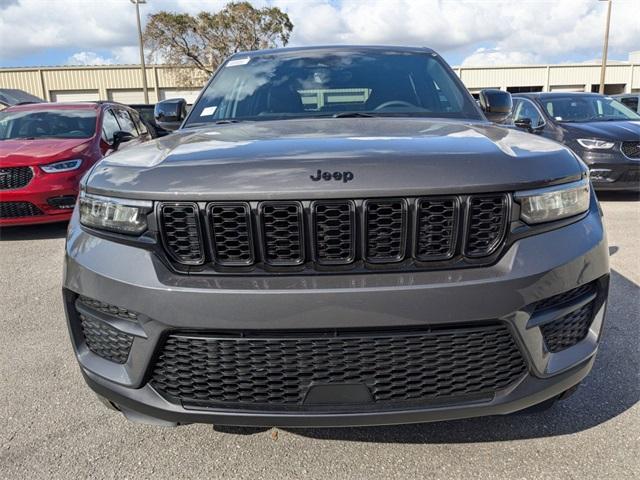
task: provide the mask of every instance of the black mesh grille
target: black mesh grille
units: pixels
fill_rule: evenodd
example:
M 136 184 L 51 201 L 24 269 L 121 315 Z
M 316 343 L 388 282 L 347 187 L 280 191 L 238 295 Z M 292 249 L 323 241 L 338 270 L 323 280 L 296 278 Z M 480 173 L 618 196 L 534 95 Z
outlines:
M 366 237 L 366 256 L 368 260 L 373 262 L 396 261 L 401 260 L 405 255 L 406 223 L 406 208 L 403 199 L 393 200 L 371 200 L 366 202 L 365 207 Z
M 417 222 L 418 234 L 416 248 L 416 257 L 420 260 L 438 260 L 450 258 L 454 253 L 457 231 L 459 209 L 457 198 L 434 198 L 432 199 L 419 199 L 417 206 Z
M 209 209 L 209 216 L 211 224 L 214 255 L 216 262 L 222 265 L 246 265 L 254 262 L 254 256 L 252 242 L 250 208 L 248 204 L 242 203 L 226 203 L 224 204 L 210 204 Z
M 303 230 L 302 211 L 301 205 L 295 202 L 276 202 L 272 203 L 262 203 L 261 208 L 262 229 L 264 240 L 264 253 L 266 263 L 273 265 L 297 265 L 304 262 L 304 250 L 302 234 Z
M 255 405 L 301 406 L 311 385 L 352 384 L 367 385 L 374 403 L 423 402 L 481 394 L 490 395 L 509 385 L 525 373 L 526 365 L 507 328 L 498 324 L 479 327 L 422 332 L 387 332 L 324 336 L 320 335 L 299 338 L 219 337 L 171 335 L 166 340 L 154 370 L 151 382 L 154 388 L 176 401 L 200 405 L 237 404 L 245 408 Z
M 469 220 L 466 248 L 466 255 L 473 257 L 480 257 L 489 255 L 494 252 L 499 245 L 504 235 L 507 219 L 507 196 L 503 195 L 470 196 L 469 203 Z
M 640 158 L 640 141 L 636 142 L 623 142 L 621 147 L 622 151 L 627 157 L 634 158 Z
M 171 204 L 162 204 L 160 210 L 160 219 L 165 247 L 170 255 L 176 260 L 181 263 L 188 264 L 199 264 L 203 262 L 204 256 L 200 232 L 198 212 L 198 208 L 196 204 L 186 203 L 173 203 Z
M 23 187 L 29 184 L 29 183 L 33 177 L 33 172 L 31 168 L 27 167 L 8 167 L 6 168 L 0 168 L 0 190 L 15 189 Z
M 132 312 L 124 308 L 109 304 L 84 296 L 80 296 L 79 299 L 80 303 L 91 309 L 98 311 L 102 313 L 133 321 L 137 320 L 138 316 L 135 312 Z
M 45 214 L 40 209 L 31 203 L 27 202 L 0 202 L 0 218 L 15 218 L 37 216 Z
M 553 296 L 537 302 L 535 306 L 535 311 L 545 310 L 546 309 L 560 307 L 587 294 L 595 293 L 596 289 L 596 282 L 592 282 Z
M 473 195 L 369 199 L 339 199 L 288 201 L 259 201 L 167 202 L 158 204 L 158 221 L 167 254 L 175 263 L 204 266 L 190 271 L 229 273 L 231 267 L 255 267 L 234 270 L 242 274 L 284 271 L 303 273 L 307 269 L 315 269 L 319 272 L 331 272 L 329 267 L 341 265 L 367 269 L 392 268 L 412 270 L 441 267 L 445 260 L 456 268 L 491 260 L 504 241 L 509 221 L 509 196 L 505 194 Z M 205 225 L 199 225 L 201 215 Z M 427 268 L 426 262 L 435 262 Z
M 552 322 L 545 324 L 540 327 L 546 345 L 550 352 L 555 353 L 574 345 L 586 338 L 593 318 L 593 314 L 594 300 L 580 308 Z
M 329 264 L 343 264 L 352 262 L 355 257 L 355 225 L 354 208 L 351 202 L 346 201 L 342 202 L 318 202 L 314 204 L 314 218 L 315 252 L 316 258 L 320 263 Z
M 133 337 L 112 327 L 106 323 L 80 314 L 81 325 L 87 346 L 92 352 L 99 356 L 116 363 L 122 364 L 127 361 L 133 340 Z

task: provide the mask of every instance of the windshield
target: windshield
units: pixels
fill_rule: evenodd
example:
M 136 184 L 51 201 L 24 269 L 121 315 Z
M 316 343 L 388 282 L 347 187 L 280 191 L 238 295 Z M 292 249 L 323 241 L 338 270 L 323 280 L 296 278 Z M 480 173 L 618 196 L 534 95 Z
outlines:
M 549 115 L 557 121 L 562 122 L 586 122 L 640 120 L 640 116 L 629 109 L 619 102 L 609 97 L 605 97 L 586 95 L 575 95 L 542 99 L 543 106 Z
M 42 109 L 38 111 L 30 110 L 6 111 L 0 112 L 0 140 L 17 139 L 62 138 L 88 138 L 94 135 L 96 128 L 96 111 L 87 109 L 70 110 L 56 109 Z
M 453 74 L 435 54 L 391 51 L 368 52 L 356 51 L 306 51 L 302 57 L 299 53 L 267 55 L 255 57 L 235 57 L 228 61 L 207 87 L 186 122 L 186 127 L 211 122 L 241 120 L 268 120 L 288 118 L 358 115 L 382 115 L 440 117 L 482 119 L 481 115 L 469 96 L 455 79 Z

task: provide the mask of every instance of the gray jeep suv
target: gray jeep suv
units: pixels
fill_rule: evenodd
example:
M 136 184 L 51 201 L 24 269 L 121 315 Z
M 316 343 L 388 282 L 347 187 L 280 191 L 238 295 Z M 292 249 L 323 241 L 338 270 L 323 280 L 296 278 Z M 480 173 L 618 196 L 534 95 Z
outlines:
M 508 115 L 511 100 L 507 92 L 482 92 L 479 108 L 454 73 L 437 54 L 428 49 L 384 47 L 320 47 L 238 53 L 225 62 L 209 82 L 187 116 L 182 101 L 159 103 L 155 114 L 162 127 L 181 127 L 166 137 L 106 157 L 85 176 L 67 238 L 63 294 L 72 342 L 85 380 L 103 401 L 132 420 L 173 425 L 194 422 L 254 426 L 337 426 L 405 423 L 509 413 L 565 397 L 590 372 L 601 336 L 609 279 L 607 243 L 599 207 L 582 160 L 558 143 L 486 120 Z

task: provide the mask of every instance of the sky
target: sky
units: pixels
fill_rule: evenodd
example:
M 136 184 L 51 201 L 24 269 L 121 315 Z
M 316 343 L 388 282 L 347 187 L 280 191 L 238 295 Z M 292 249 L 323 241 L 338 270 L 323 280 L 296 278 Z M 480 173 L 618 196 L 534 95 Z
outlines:
M 294 25 L 289 46 L 345 44 L 373 44 L 426 46 L 435 49 L 451 64 L 464 66 L 514 64 L 578 63 L 600 58 L 605 20 L 606 2 L 595 0 L 252 0 L 255 7 L 274 5 L 288 13 Z M 0 67 L 137 63 L 139 59 L 134 5 L 128 0 L 0 0 Z M 630 51 L 640 50 L 640 0 L 613 0 L 609 52 L 609 59 L 627 60 Z M 216 11 L 224 7 L 226 0 L 148 0 L 141 8 L 143 24 L 148 14 L 162 10 L 195 13 L 203 10 Z

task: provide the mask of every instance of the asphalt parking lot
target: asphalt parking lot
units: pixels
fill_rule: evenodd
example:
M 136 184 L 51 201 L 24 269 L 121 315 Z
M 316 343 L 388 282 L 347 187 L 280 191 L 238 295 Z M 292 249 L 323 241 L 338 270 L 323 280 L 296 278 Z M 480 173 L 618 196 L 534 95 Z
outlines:
M 611 252 L 612 286 L 604 341 L 593 371 L 575 395 L 546 412 L 407 426 L 344 429 L 268 430 L 255 432 L 239 429 L 223 432 L 201 424 L 170 429 L 131 424 L 118 414 L 104 408 L 84 384 L 68 340 L 61 298 L 61 270 L 65 225 L 54 225 L 2 230 L 0 245 L 0 478 L 206 478 L 448 478 L 567 478 L 640 478 L 640 202 L 633 196 L 619 194 L 602 196 Z

